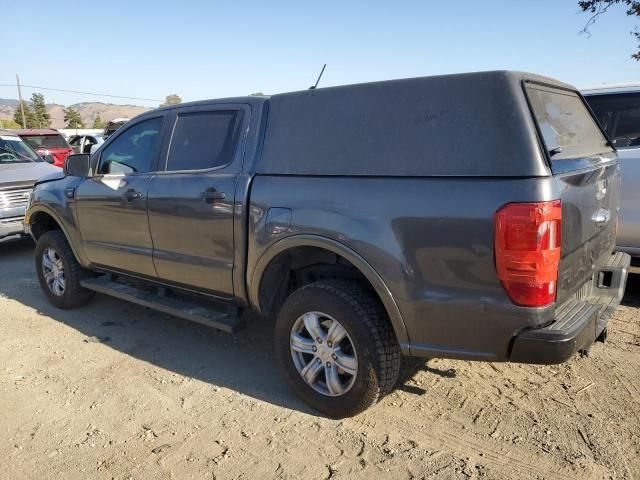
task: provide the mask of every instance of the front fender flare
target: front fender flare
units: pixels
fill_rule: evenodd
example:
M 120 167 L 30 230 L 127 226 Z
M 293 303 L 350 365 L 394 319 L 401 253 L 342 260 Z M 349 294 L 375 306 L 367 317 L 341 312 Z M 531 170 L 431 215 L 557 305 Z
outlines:
M 25 225 L 31 227 L 33 224 L 33 218 L 39 213 L 43 213 L 49 215 L 58 225 L 64 234 L 74 255 L 80 264 L 85 268 L 88 264 L 88 263 L 82 251 L 75 243 L 72 236 L 70 234 L 69 230 L 59 215 L 51 208 L 44 205 L 36 205 L 29 208 L 29 209 L 25 218 Z M 37 242 L 37 241 L 31 232 L 32 239 Z
M 330 238 L 314 235 L 305 234 L 289 236 L 276 242 L 265 251 L 258 261 L 248 281 L 249 291 L 249 302 L 260 312 L 259 297 L 259 290 L 262 277 L 270 262 L 284 251 L 297 247 L 316 247 L 325 249 L 343 257 L 355 266 L 359 271 L 370 282 L 383 304 L 394 329 L 398 342 L 402 344 L 409 342 L 407 330 L 398 307 L 390 291 L 381 277 L 365 259 L 345 245 Z

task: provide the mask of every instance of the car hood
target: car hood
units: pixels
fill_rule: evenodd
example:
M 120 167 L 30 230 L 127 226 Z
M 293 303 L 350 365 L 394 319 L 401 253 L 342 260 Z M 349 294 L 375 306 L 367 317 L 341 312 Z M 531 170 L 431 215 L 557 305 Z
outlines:
M 29 163 L 0 163 L 0 188 L 16 185 L 32 185 L 40 178 L 46 175 L 58 173 L 63 174 L 62 170 L 45 162 L 31 162 Z

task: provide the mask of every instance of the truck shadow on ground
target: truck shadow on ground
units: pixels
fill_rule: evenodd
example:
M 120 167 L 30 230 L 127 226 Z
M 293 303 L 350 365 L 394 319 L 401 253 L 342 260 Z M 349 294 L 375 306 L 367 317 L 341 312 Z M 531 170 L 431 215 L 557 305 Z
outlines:
M 214 385 L 231 389 L 248 396 L 280 406 L 314 415 L 319 415 L 296 398 L 288 388 L 273 355 L 273 322 L 249 316 L 247 320 L 247 327 L 233 336 L 219 331 L 106 296 L 98 295 L 87 306 L 73 310 L 60 310 L 50 305 L 41 291 L 33 264 L 33 243 L 29 240 L 0 242 L 0 297 L 10 298 L 37 311 L 37 313 L 63 323 L 85 335 L 81 342 L 101 343 L 128 355 L 166 370 Z M 446 378 L 455 377 L 455 371 L 444 371 L 429 367 L 424 359 L 409 359 L 403 366 L 397 388 L 408 393 L 420 395 L 425 391 L 407 384 L 421 369 Z M 66 360 L 74 361 L 71 351 Z

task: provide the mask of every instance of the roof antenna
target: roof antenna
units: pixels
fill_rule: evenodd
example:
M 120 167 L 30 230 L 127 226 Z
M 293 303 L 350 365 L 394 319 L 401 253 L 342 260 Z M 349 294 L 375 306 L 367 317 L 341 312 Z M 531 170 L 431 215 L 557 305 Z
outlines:
M 309 87 L 310 90 L 313 90 L 317 88 L 319 81 L 320 81 L 326 67 L 326 64 L 324 64 L 320 73 L 315 84 Z

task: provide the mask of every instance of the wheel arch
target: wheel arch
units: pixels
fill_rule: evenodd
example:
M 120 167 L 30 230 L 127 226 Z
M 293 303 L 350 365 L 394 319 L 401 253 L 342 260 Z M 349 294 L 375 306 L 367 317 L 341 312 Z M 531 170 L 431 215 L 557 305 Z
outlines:
M 397 338 L 398 342 L 402 344 L 409 341 L 407 331 L 399 309 L 389 289 L 382 278 L 377 272 L 363 257 L 347 246 L 333 239 L 316 235 L 303 234 L 290 236 L 278 241 L 269 247 L 258 260 L 249 280 L 249 300 L 252 306 L 261 313 L 266 313 L 261 304 L 260 292 L 265 280 L 265 274 L 269 273 L 273 262 L 290 252 L 300 248 L 314 248 L 333 253 L 353 266 L 357 271 L 368 283 L 380 300 L 389 318 Z
M 84 265 L 84 258 L 77 249 L 64 223 L 57 214 L 53 210 L 43 206 L 38 206 L 30 210 L 25 220 L 25 224 L 29 227 L 29 232 L 36 243 L 41 236 L 45 233 L 52 230 L 60 230 L 64 234 L 71 249 L 77 260 Z

